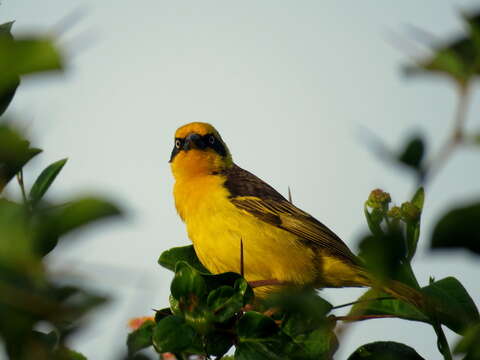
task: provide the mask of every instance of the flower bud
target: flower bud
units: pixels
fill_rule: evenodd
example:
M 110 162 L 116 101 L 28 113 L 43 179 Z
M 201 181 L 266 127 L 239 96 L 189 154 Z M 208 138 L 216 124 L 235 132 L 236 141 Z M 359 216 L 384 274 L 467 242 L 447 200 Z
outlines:
M 415 221 L 419 220 L 421 212 L 419 208 L 410 202 L 406 202 L 401 205 L 401 215 L 404 221 L 408 222 Z
M 396 206 L 394 206 L 388 211 L 387 216 L 394 219 L 401 219 L 402 215 L 402 213 L 400 207 Z
M 390 194 L 380 189 L 376 189 L 371 192 L 367 201 L 367 205 L 372 208 L 382 208 L 386 206 L 387 204 L 391 202 L 391 199 Z

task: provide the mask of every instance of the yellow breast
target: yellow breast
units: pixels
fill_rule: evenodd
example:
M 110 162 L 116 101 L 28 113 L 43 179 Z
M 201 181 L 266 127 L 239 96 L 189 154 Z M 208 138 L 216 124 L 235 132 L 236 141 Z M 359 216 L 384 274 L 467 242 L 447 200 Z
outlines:
M 177 211 L 186 224 L 189 237 L 193 242 L 197 255 L 202 263 L 213 273 L 219 273 L 229 271 L 240 272 L 240 240 L 243 244 L 244 260 L 244 277 L 249 281 L 273 279 L 301 284 L 314 283 L 317 273 L 314 260 L 315 255 L 311 248 L 302 245 L 293 234 L 259 220 L 253 216 L 237 208 L 229 201 L 227 189 L 223 187 L 224 179 L 221 175 L 210 175 L 191 178 L 185 181 L 175 181 L 174 194 Z

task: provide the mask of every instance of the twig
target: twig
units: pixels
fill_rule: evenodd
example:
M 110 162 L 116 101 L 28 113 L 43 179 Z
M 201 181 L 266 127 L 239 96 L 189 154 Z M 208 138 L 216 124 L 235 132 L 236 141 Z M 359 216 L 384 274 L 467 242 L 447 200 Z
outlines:
M 330 318 L 337 321 L 359 321 L 371 319 L 390 318 L 396 318 L 399 316 L 393 315 L 360 315 L 358 316 L 332 316 L 328 317 Z
M 359 300 L 348 303 L 335 306 L 332 307 L 332 311 L 334 309 L 337 309 L 349 306 L 361 303 L 370 302 L 380 300 L 390 300 L 395 298 L 393 297 L 379 297 L 377 298 L 367 299 L 363 300 Z
M 250 281 L 249 283 L 250 287 L 254 288 L 258 287 L 267 286 L 272 286 L 280 285 L 284 286 L 287 285 L 291 285 L 291 283 L 274 279 L 267 279 L 269 280 L 264 280 Z
M 433 326 L 437 335 L 437 346 L 440 352 L 443 356 L 445 360 L 453 360 L 450 348 L 447 340 L 440 323 L 436 321 L 433 325 Z
M 464 139 L 464 126 L 466 119 L 466 114 L 470 97 L 470 88 L 468 84 L 463 84 L 458 86 L 459 92 L 458 104 L 456 109 L 453 132 L 451 134 L 444 144 L 433 158 L 429 165 L 426 166 L 421 182 L 426 182 L 427 179 L 430 179 L 440 171 L 459 144 L 461 144 Z
M 244 240 L 240 239 L 240 273 L 243 278 L 244 276 L 244 256 L 243 245 L 243 241 Z
M 84 18 L 87 12 L 86 8 L 84 6 L 80 6 L 75 9 L 64 16 L 59 20 L 57 22 L 53 27 L 51 31 L 55 36 L 59 36 L 64 35 L 67 31 L 71 29 Z
M 24 182 L 23 174 L 23 170 L 20 170 L 17 174 L 17 180 L 19 184 L 21 191 L 23 200 L 25 205 L 28 205 L 28 202 L 25 189 Z

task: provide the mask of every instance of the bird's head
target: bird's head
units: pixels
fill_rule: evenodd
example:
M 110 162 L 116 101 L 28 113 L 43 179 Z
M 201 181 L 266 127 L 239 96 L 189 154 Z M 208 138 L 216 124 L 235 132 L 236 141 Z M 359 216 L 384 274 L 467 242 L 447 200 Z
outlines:
M 175 178 L 186 178 L 195 176 L 212 174 L 220 172 L 233 164 L 231 155 L 226 145 L 221 138 L 217 130 L 211 125 L 207 123 L 198 122 L 194 122 L 185 125 L 177 129 L 174 140 L 174 147 L 171 154 L 170 161 L 173 174 Z

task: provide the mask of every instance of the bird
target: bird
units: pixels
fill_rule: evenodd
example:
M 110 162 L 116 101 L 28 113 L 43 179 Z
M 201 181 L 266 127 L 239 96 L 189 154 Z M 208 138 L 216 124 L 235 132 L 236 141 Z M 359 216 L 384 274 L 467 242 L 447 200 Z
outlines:
M 360 260 L 336 234 L 320 221 L 294 205 L 272 187 L 258 177 L 234 163 L 230 151 L 217 130 L 207 122 L 192 122 L 179 127 L 175 132 L 173 149 L 169 160 L 174 180 L 173 192 L 176 209 L 180 217 L 186 225 L 187 232 L 200 262 L 213 274 L 228 272 L 243 273 L 244 278 L 250 283 L 260 283 L 266 279 L 265 286 L 254 287 L 255 296 L 263 298 L 277 291 L 285 284 L 321 289 L 327 287 L 352 287 L 373 286 L 375 282 Z M 416 303 L 420 297 L 416 291 L 397 281 L 392 281 L 381 289 L 403 300 Z

